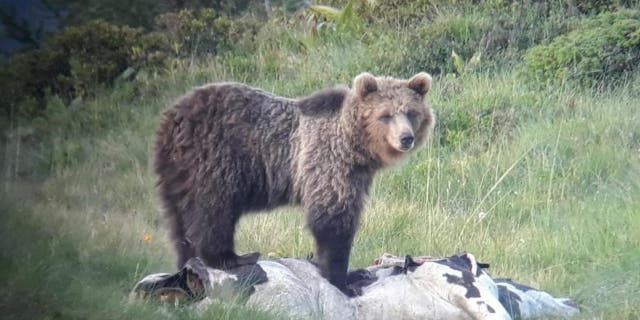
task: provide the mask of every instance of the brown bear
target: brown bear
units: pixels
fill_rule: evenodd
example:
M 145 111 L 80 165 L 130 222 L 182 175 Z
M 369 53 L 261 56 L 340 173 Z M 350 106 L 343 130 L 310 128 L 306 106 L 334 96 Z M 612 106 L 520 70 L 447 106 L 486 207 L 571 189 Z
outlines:
M 323 89 L 303 99 L 289 99 L 238 83 L 216 83 L 197 88 L 181 98 L 166 112 L 157 133 L 154 169 L 159 177 L 158 186 L 178 255 L 178 268 L 193 256 L 201 257 L 209 266 L 227 269 L 256 262 L 260 253 L 237 256 L 234 250 L 235 227 L 242 214 L 289 204 L 301 204 L 306 213 L 308 227 L 315 239 L 318 265 L 321 274 L 333 284 L 348 294 L 354 293 L 346 284 L 349 255 L 363 205 L 376 171 L 397 162 L 425 141 L 434 124 L 434 117 L 424 98 L 431 86 L 431 76 L 421 72 L 407 81 L 363 73 L 355 78 L 351 89 L 344 87 Z

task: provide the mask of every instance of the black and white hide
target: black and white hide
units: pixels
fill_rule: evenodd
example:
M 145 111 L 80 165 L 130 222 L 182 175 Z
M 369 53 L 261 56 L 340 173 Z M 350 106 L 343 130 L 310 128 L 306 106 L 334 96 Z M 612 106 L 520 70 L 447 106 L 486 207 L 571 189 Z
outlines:
M 515 282 L 510 279 L 492 278 L 485 270 L 488 265 L 477 262 L 473 255 L 465 253 L 445 258 L 398 256 L 387 254 L 375 259 L 374 265 L 351 273 L 349 278 L 351 285 L 360 288 L 362 292 L 360 296 L 349 298 L 320 275 L 315 265 L 309 261 L 289 258 L 259 261 L 256 265 L 245 266 L 227 271 L 208 268 L 197 258 L 191 259 L 180 272 L 173 274 L 155 274 L 147 276 L 136 285 L 131 294 L 131 298 L 154 298 L 172 303 L 194 301 L 195 309 L 204 310 L 216 299 L 242 301 L 248 306 L 282 315 L 287 318 L 302 319 L 374 319 L 484 319 L 491 320 L 524 319 L 559 316 L 568 317 L 579 313 L 579 309 L 571 300 L 555 298 L 547 293 Z

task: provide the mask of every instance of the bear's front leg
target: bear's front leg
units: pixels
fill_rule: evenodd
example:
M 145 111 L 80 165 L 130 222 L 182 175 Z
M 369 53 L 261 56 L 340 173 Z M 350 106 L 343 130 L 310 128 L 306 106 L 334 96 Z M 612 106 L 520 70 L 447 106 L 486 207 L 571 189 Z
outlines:
M 351 297 L 362 294 L 360 290 L 347 284 L 347 274 L 349 262 L 349 258 L 352 244 L 357 227 L 358 220 L 356 215 L 352 212 L 328 212 L 319 208 L 310 209 L 307 217 L 309 227 L 316 241 L 317 262 L 321 275 L 347 295 Z

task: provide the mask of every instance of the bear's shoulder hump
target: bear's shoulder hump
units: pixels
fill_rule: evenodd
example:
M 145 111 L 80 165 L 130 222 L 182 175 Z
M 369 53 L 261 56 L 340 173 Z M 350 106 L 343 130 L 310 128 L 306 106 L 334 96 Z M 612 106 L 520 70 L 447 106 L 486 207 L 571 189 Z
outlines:
M 297 104 L 299 109 L 303 115 L 310 116 L 330 115 L 340 110 L 349 90 L 345 87 L 333 87 L 318 91 L 310 95 L 310 96 L 299 99 Z

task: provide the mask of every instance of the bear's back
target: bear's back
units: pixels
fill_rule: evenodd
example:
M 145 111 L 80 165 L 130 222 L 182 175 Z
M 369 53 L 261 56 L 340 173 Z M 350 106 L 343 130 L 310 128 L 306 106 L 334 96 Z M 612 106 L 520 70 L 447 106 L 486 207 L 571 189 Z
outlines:
M 185 192 L 211 195 L 224 190 L 239 195 L 243 194 L 248 195 L 248 199 L 243 200 L 250 208 L 271 207 L 287 201 L 290 187 L 290 142 L 291 136 L 297 125 L 298 119 L 294 100 L 276 96 L 259 89 L 236 83 L 216 83 L 197 88 L 181 98 L 165 112 L 165 117 L 157 133 L 155 168 L 161 180 L 171 185 L 190 185 Z M 225 185 L 232 180 L 239 182 L 232 185 Z

